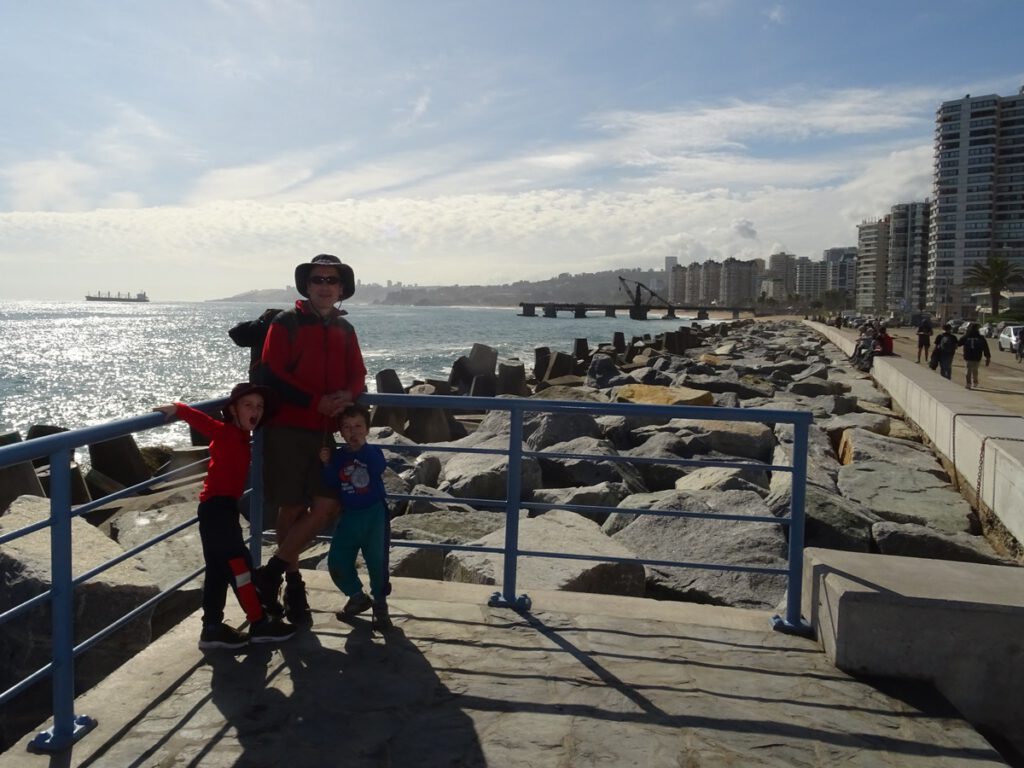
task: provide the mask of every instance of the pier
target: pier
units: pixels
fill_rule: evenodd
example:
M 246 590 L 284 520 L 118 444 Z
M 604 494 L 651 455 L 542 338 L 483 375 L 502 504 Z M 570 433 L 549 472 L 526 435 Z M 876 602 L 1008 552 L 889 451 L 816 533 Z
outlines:
M 601 312 L 606 317 L 617 317 L 617 312 L 626 312 L 632 320 L 647 320 L 651 310 L 664 312 L 662 319 L 678 319 L 677 311 L 693 316 L 698 320 L 708 320 L 710 311 L 731 313 L 732 319 L 739 319 L 744 312 L 756 317 L 756 313 L 753 307 L 714 306 L 700 305 L 673 305 L 663 306 L 638 304 L 608 304 L 581 302 L 519 302 L 522 317 L 536 317 L 540 307 L 543 317 L 556 318 L 559 312 L 571 312 L 575 318 L 581 319 L 587 317 L 589 312 Z

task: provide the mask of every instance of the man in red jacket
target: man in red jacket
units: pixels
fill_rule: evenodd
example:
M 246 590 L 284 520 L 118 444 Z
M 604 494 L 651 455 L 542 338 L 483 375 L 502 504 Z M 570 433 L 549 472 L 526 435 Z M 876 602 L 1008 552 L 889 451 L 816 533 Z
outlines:
M 334 256 L 323 253 L 295 268 L 295 287 L 305 298 L 273 320 L 262 351 L 259 381 L 275 389 L 281 402 L 265 433 L 264 488 L 267 498 L 278 506 L 277 532 L 278 551 L 257 574 L 257 585 L 271 610 L 281 610 L 276 598 L 283 575 L 287 575 L 284 609 L 291 623 L 309 626 L 311 615 L 297 562 L 300 554 L 339 512 L 338 496 L 322 483 L 319 457 L 320 447 L 334 446 L 333 433 L 337 415 L 364 392 L 366 371 L 356 333 L 336 305 L 354 293 L 354 271 Z

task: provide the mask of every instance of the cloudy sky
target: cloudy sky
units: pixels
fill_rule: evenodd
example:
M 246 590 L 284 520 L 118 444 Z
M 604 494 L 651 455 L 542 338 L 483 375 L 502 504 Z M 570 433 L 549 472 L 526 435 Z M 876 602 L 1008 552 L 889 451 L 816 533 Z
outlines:
M 1024 6 L 1020 0 L 782 0 L 405 0 L 189 0 L 158 2 L 37 0 L 0 6 L 0 299 L 76 299 L 89 290 L 148 291 L 153 300 L 201 300 L 290 283 L 294 265 L 322 251 L 338 254 L 367 282 L 488 284 L 615 268 L 661 266 L 666 255 L 691 260 L 764 257 L 780 249 L 818 259 L 826 247 L 856 244 L 856 223 L 929 194 L 934 111 L 943 100 L 990 93 L 1013 95 L 1024 83 L 1020 43 Z

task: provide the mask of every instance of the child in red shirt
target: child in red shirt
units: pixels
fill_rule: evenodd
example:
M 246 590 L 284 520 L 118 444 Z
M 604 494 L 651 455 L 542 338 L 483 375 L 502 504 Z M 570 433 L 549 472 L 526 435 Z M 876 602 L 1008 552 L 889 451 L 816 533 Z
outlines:
M 276 394 L 269 388 L 242 382 L 233 388 L 225 409 L 227 421 L 221 421 L 180 402 L 154 408 L 169 420 L 178 416 L 210 440 L 210 461 L 197 512 L 206 571 L 203 588 L 203 627 L 198 645 L 203 650 L 217 648 L 238 649 L 250 643 L 268 643 L 286 640 L 294 635 L 295 627 L 264 614 L 259 595 L 251 578 L 251 560 L 243 538 L 239 517 L 238 502 L 245 490 L 251 457 L 250 440 L 252 431 L 260 426 Z M 223 622 L 227 590 L 231 586 L 249 622 L 251 630 L 247 635 Z

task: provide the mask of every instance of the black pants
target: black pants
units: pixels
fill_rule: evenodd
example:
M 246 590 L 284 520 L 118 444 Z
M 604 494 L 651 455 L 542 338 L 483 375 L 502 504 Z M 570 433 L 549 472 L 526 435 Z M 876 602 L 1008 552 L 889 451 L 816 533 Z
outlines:
M 237 568 L 244 563 L 245 571 L 251 571 L 251 559 L 244 540 L 239 518 L 238 501 L 231 497 L 217 496 L 200 503 L 198 507 L 199 529 L 206 569 L 202 599 L 204 627 L 223 622 L 227 591 L 229 587 L 238 595 L 235 570 L 231 567 L 233 562 Z

